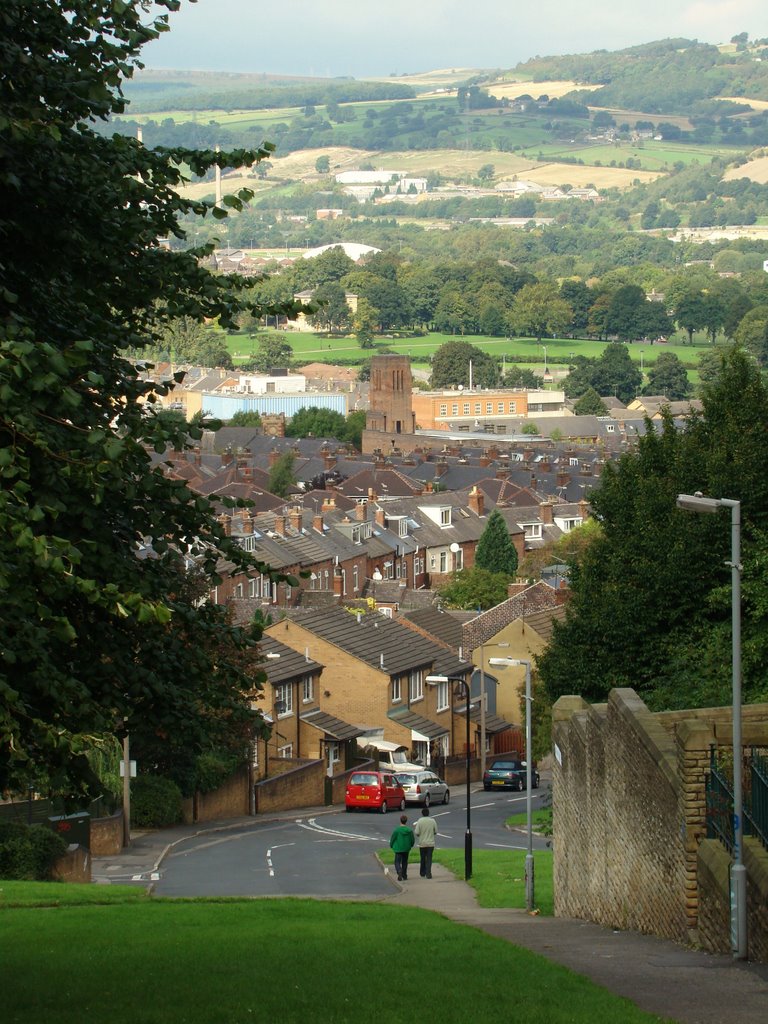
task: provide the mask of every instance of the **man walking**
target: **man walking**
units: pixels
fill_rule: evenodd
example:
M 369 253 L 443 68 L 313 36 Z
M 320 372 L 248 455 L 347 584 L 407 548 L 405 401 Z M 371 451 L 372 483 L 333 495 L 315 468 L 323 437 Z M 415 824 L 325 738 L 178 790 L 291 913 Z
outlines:
M 422 817 L 414 824 L 413 831 L 419 848 L 420 860 L 420 876 L 431 879 L 432 862 L 437 830 L 436 822 L 430 817 L 429 809 L 426 805 L 422 810 Z
M 407 816 L 403 813 L 400 817 L 400 825 L 394 829 L 391 835 L 389 844 L 395 854 L 395 865 L 398 881 L 407 880 L 407 874 L 409 853 L 414 844 L 414 832 L 407 824 Z

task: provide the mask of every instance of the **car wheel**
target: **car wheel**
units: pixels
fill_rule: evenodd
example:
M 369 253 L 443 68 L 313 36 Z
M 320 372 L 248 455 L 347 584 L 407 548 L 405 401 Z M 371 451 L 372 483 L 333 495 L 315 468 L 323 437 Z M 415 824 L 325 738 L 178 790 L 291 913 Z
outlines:
M 540 780 L 538 775 L 533 777 L 532 782 L 532 789 L 538 789 Z
M 347 813 L 351 813 L 353 809 L 351 806 L 346 806 L 346 811 Z
M 429 793 L 428 795 L 427 793 L 425 796 L 424 803 L 425 808 L 429 808 L 431 802 Z
M 383 801 L 381 805 L 380 810 L 382 814 L 386 814 L 388 810 L 387 802 Z
M 492 788 L 488 785 L 484 785 L 484 791 L 489 792 L 491 789 Z
M 400 811 L 404 811 L 406 808 L 406 802 L 404 798 L 400 803 L 399 808 Z
M 523 784 L 522 780 L 517 780 L 516 790 L 519 792 L 523 790 Z
M 450 800 L 450 791 L 446 790 L 443 797 L 443 804 L 445 805 L 449 804 Z

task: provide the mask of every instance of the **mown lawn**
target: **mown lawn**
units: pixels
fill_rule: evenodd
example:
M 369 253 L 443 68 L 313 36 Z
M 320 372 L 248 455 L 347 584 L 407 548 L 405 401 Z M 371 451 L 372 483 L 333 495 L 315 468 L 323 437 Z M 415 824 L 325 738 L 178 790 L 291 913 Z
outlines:
M 429 1019 L 454 1024 L 481 1019 L 487 1024 L 616 1024 L 639 1024 L 659 1020 L 565 969 L 501 940 L 427 911 L 390 905 L 299 900 L 166 901 L 148 900 L 101 906 L 0 909 L 3 944 L 3 1019 L 11 1024 L 74 1024 L 101 1020 L 116 1024 L 242 1024 L 247 1021 L 287 1024 L 356 1024 L 370 1015 L 389 1024 L 411 1024 L 426 999 Z
M 490 908 L 524 909 L 526 905 L 525 880 L 524 872 L 525 850 L 474 850 L 472 876 L 469 883 L 476 892 L 479 906 Z M 534 879 L 535 909 L 544 916 L 553 916 L 552 854 L 550 850 L 536 850 L 534 854 Z M 446 867 L 459 878 L 464 879 L 464 849 L 435 849 L 433 861 Z M 394 864 L 394 856 L 391 850 L 385 849 L 378 852 L 384 864 Z M 418 851 L 413 851 L 410 858 L 410 863 L 418 865 Z

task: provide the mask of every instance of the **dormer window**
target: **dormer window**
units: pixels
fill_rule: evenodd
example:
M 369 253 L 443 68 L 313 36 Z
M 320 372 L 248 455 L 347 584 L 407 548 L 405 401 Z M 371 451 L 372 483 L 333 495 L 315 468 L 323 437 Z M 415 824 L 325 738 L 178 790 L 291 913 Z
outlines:
M 445 507 L 440 509 L 440 525 L 444 527 L 451 525 L 451 511 L 450 507 Z

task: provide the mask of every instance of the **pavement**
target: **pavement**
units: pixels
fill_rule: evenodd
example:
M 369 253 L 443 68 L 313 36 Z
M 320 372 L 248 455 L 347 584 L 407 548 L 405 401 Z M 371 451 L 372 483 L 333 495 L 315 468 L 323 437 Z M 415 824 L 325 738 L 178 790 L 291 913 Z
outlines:
M 580 920 L 532 915 L 523 910 L 479 908 L 473 888 L 440 865 L 433 864 L 433 879 L 421 879 L 411 866 L 408 882 L 398 883 L 390 868 L 381 865 L 393 885 L 393 893 L 383 902 L 434 911 L 457 923 L 473 927 L 541 955 L 581 975 L 652 1014 L 684 1024 L 768 1024 L 768 964 L 736 962 L 728 955 L 713 955 L 652 936 L 613 930 Z M 92 858 L 93 881 L 104 884 L 132 881 L 150 885 L 167 853 L 179 842 L 192 836 L 241 827 L 254 821 L 253 817 L 181 828 L 132 834 L 130 847 L 111 857 Z M 330 811 L 326 808 L 304 809 L 302 816 L 316 816 Z M 270 820 L 295 819 L 296 813 L 270 816 Z

